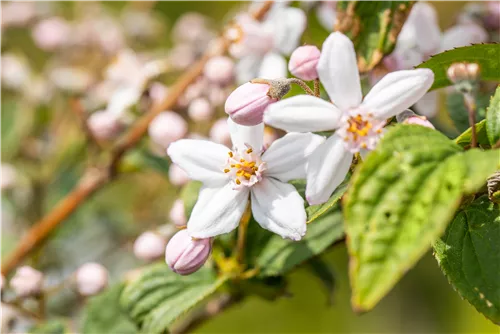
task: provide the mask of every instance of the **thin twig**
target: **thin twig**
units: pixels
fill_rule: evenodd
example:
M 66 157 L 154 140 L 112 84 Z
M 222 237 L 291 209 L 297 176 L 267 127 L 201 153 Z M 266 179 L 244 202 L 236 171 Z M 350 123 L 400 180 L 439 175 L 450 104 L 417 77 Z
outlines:
M 314 94 L 316 97 L 320 97 L 320 82 L 318 78 L 314 80 Z
M 54 229 L 71 214 L 94 193 L 112 180 L 117 175 L 117 167 L 121 159 L 126 152 L 141 140 L 143 136 L 147 133 L 148 125 L 161 111 L 172 108 L 188 86 L 202 73 L 205 63 L 213 56 L 226 52 L 230 42 L 222 36 L 215 43 L 216 48 L 208 50 L 192 67 L 181 76 L 172 87 L 166 99 L 159 105 L 153 106 L 152 110 L 140 118 L 123 137 L 119 138 L 111 150 L 111 158 L 109 163 L 103 167 L 99 168 L 94 167 L 87 170 L 73 190 L 64 198 L 44 217 L 31 227 L 20 241 L 15 249 L 2 264 L 1 272 L 4 276 L 8 274 L 32 252 L 46 240 Z M 252 16 L 257 20 L 261 20 L 271 8 L 273 1 L 266 1 Z
M 239 263 L 243 263 L 245 253 L 244 253 L 246 241 L 248 225 L 251 217 L 251 211 L 250 206 L 251 204 L 249 203 L 246 210 L 241 219 L 238 230 L 238 236 L 236 248 L 236 258 L 238 262 Z
M 465 93 L 464 96 L 465 105 L 466 105 L 468 112 L 468 116 L 469 122 L 471 129 L 471 146 L 472 148 L 477 147 L 477 136 L 476 132 L 475 121 L 476 105 L 474 96 L 470 93 Z
M 76 98 L 72 98 L 69 103 L 70 105 L 70 110 L 75 114 L 79 121 L 81 127 L 90 143 L 102 149 L 103 147 L 102 143 L 96 138 L 91 130 L 88 126 L 88 118 L 82 105 L 80 99 Z
M 295 78 L 290 78 L 287 80 L 291 83 L 293 83 L 298 85 L 309 95 L 316 96 L 315 94 L 307 84 L 303 81 L 299 79 Z

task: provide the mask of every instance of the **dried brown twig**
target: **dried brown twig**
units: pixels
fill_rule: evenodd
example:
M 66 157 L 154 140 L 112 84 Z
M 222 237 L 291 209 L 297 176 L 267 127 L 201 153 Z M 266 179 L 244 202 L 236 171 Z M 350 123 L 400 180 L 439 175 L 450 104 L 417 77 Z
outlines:
M 124 154 L 138 143 L 147 132 L 149 124 L 161 111 L 172 108 L 188 86 L 202 73 L 205 63 L 213 56 L 226 52 L 230 43 L 223 35 L 215 41 L 214 48 L 210 48 L 191 68 L 178 78 L 176 82 L 171 88 L 167 97 L 161 104 L 155 105 L 130 128 L 128 132 L 118 139 L 111 149 L 111 160 L 104 166 L 89 167 L 72 191 L 59 201 L 51 211 L 32 226 L 22 238 L 13 252 L 3 261 L 1 271 L 3 275 L 7 275 L 32 252 L 45 241 L 56 227 L 70 215 L 93 194 L 114 179 L 117 175 L 117 168 Z M 261 20 L 270 9 L 274 1 L 266 1 L 257 11 L 252 14 L 255 19 Z

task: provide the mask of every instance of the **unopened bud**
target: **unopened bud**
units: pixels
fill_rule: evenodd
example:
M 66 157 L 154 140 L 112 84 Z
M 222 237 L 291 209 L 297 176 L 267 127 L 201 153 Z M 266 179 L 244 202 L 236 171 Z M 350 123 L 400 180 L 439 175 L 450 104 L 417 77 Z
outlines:
M 96 263 L 86 263 L 79 268 L 76 273 L 76 283 L 78 292 L 82 295 L 87 296 L 95 295 L 101 291 L 107 286 L 108 282 L 108 272 L 105 267 L 100 264 Z
M 178 227 L 185 227 L 187 221 L 185 213 L 185 208 L 184 203 L 181 199 L 177 199 L 173 204 L 173 205 L 169 213 L 169 217 L 172 222 Z
M 480 70 L 480 66 L 476 63 L 454 63 L 448 68 L 447 73 L 448 79 L 455 85 L 456 90 L 463 92 L 467 92 L 473 89 L 479 78 Z
M 228 57 L 224 56 L 218 56 L 210 59 L 206 64 L 204 68 L 204 76 L 210 81 L 221 85 L 225 85 L 229 83 L 233 79 L 234 73 L 234 63 L 232 59 Z
M 133 248 L 134 255 L 138 258 L 147 261 L 152 261 L 162 257 L 164 250 L 166 246 L 166 240 L 160 235 L 156 233 L 147 231 L 143 233 L 135 240 Z
M 181 116 L 174 112 L 170 111 L 165 111 L 156 116 L 150 124 L 148 130 L 149 135 L 152 141 L 166 149 L 169 144 L 185 136 L 187 132 L 187 123 Z
M 229 147 L 231 146 L 231 137 L 229 131 L 229 127 L 227 122 L 227 118 L 222 118 L 220 119 L 219 119 L 213 124 L 211 130 L 210 128 L 209 136 L 212 141 L 225 145 Z
M 27 266 L 18 268 L 14 276 L 10 281 L 10 285 L 18 296 L 23 297 L 33 296 L 39 294 L 42 288 L 43 282 L 43 274 L 31 267 Z
M 99 139 L 105 140 L 109 140 L 114 138 L 118 136 L 123 129 L 123 125 L 119 118 L 119 115 L 108 111 L 98 111 L 89 116 L 87 123 L 88 127 L 94 136 Z
M 190 237 L 187 230 L 181 230 L 172 237 L 167 245 L 165 253 L 165 260 L 169 267 L 175 272 L 181 275 L 188 275 L 196 271 L 205 263 L 209 256 L 211 251 L 211 242 L 210 238 L 204 239 L 194 239 Z
M 64 19 L 57 17 L 52 17 L 44 20 L 40 22 L 33 28 L 32 32 L 32 36 L 36 45 L 40 48 L 44 50 L 51 51 L 56 49 L 62 46 L 69 41 L 69 38 L 71 34 L 71 27 Z
M 210 120 L 214 112 L 214 108 L 207 99 L 199 97 L 193 100 L 190 104 L 188 108 L 188 115 L 192 120 L 200 122 L 201 121 L 206 121 Z
M 2 190 L 13 188 L 17 182 L 18 174 L 14 166 L 13 166 L 9 164 L 3 163 L 0 165 L 1 175 L 0 186 Z
M 310 45 L 306 45 L 298 48 L 292 53 L 288 66 L 290 72 L 295 76 L 303 80 L 310 81 L 318 78 L 318 74 L 316 69 L 321 53 L 319 49 L 315 46 Z
M 426 127 L 433 129 L 435 129 L 431 122 L 429 122 L 425 116 L 420 116 L 415 114 L 413 111 L 409 110 L 405 110 L 405 111 L 397 115 L 396 118 L 399 123 L 407 124 L 411 124 L 418 125 Z
M 242 85 L 231 93 L 225 103 L 225 112 L 237 123 L 242 125 L 251 126 L 256 125 L 262 122 L 264 111 L 268 106 L 282 98 L 290 89 L 290 84 L 285 80 L 265 80 L 257 79 Z
M 168 171 L 169 179 L 170 183 L 175 186 L 180 186 L 178 187 L 185 185 L 190 179 L 187 173 L 181 168 L 177 165 L 176 164 L 172 164 L 169 168 L 169 173 Z

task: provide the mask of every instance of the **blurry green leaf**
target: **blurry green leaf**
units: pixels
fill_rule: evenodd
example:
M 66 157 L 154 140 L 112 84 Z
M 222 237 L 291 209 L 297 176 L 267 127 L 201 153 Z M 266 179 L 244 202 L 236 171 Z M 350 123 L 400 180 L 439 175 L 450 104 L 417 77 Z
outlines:
M 487 137 L 486 126 L 486 120 L 483 120 L 475 124 L 477 140 L 479 145 L 483 147 L 486 146 L 490 146 L 489 141 Z M 463 147 L 470 146 L 472 138 L 472 133 L 471 128 L 469 128 L 454 140 L 457 144 Z
M 18 150 L 23 142 L 23 138 L 28 135 L 32 128 L 33 124 L 33 118 L 29 110 L 25 110 L 21 109 L 20 103 L 15 101 L 12 99 L 6 99 L 2 98 L 1 105 L 1 129 L 2 155 L 2 160 L 12 157 Z
M 242 290 L 246 294 L 252 294 L 269 301 L 273 301 L 282 296 L 286 294 L 287 282 L 285 276 L 268 276 L 270 277 L 257 278 L 253 278 L 245 280 L 238 282 L 238 288 Z
M 308 263 L 308 268 L 311 273 L 321 281 L 326 290 L 327 294 L 327 301 L 329 305 L 333 304 L 334 293 L 335 289 L 335 276 L 333 271 L 331 267 L 324 261 L 318 258 L 312 258 Z
M 444 231 L 459 205 L 463 194 L 472 194 L 485 183 L 487 177 L 493 173 L 500 164 L 500 156 L 497 151 L 482 151 L 475 149 L 464 152 L 462 148 L 437 131 L 424 127 L 413 125 L 397 125 L 387 131 L 376 150 L 372 152 L 354 174 L 349 190 L 346 194 L 344 208 L 348 250 L 350 255 L 350 276 L 353 293 L 352 304 L 355 309 L 362 311 L 370 310 L 425 253 L 431 245 Z
M 491 99 L 486 115 L 487 119 L 487 123 L 486 128 L 489 141 L 492 146 L 498 141 L 500 140 L 500 85 L 496 90 L 495 94 Z
M 335 30 L 344 33 L 353 41 L 358 59 L 358 67 L 361 73 L 367 72 L 374 68 L 382 59 L 384 55 L 391 53 L 394 48 L 398 36 L 406 19 L 410 12 L 412 5 L 412 1 L 342 1 L 337 3 L 336 22 Z
M 137 328 L 120 308 L 119 303 L 120 296 L 125 285 L 122 282 L 110 287 L 101 294 L 90 299 L 85 309 L 83 319 L 82 332 L 87 334 L 106 333 L 118 333 L 122 334 L 137 333 Z
M 199 192 L 202 186 L 202 183 L 198 181 L 190 181 L 183 187 L 180 194 L 180 198 L 184 204 L 186 217 L 189 218 L 198 198 Z
M 54 319 L 36 326 L 29 331 L 30 334 L 61 334 L 70 333 L 64 321 L 58 319 Z
M 465 105 L 463 95 L 458 92 L 454 92 L 446 95 L 446 103 L 448 112 L 455 126 L 459 132 L 463 132 L 469 128 L 468 111 Z M 479 92 L 477 96 L 476 101 L 477 106 L 476 117 L 476 123 L 484 119 L 486 113 L 486 109 L 489 103 L 490 97 L 490 93 L 483 93 Z
M 166 264 L 162 263 L 151 266 L 142 274 L 140 278 L 128 284 L 124 290 L 121 297 L 120 304 L 125 308 L 129 315 L 141 328 L 141 333 L 163 333 L 167 331 L 176 319 L 182 315 L 213 293 L 225 282 L 225 278 L 217 278 L 214 271 L 210 268 L 204 267 L 192 275 L 186 276 L 179 275 L 170 270 Z
M 151 153 L 145 147 L 140 149 L 136 149 L 131 152 L 127 154 L 124 160 L 120 165 L 120 172 L 134 172 L 143 170 L 148 169 L 153 169 L 168 176 L 169 164 L 168 159 L 161 157 L 155 155 Z
M 467 300 L 480 312 L 495 323 L 500 325 L 500 205 L 489 202 L 487 196 L 482 196 L 456 215 L 453 221 L 448 227 L 444 236 L 434 244 L 435 256 L 440 266 L 454 288 L 461 296 Z
M 419 68 L 429 68 L 434 72 L 435 78 L 431 90 L 444 87 L 451 86 L 452 84 L 447 77 L 446 71 L 453 62 L 467 62 L 479 64 L 481 73 L 481 79 L 488 81 L 500 81 L 500 44 L 478 44 L 476 45 L 462 47 L 447 51 L 433 56 L 427 61 L 416 67 Z
M 259 276 L 275 276 L 284 274 L 305 261 L 319 254 L 336 241 L 340 240 L 344 234 L 342 220 L 342 215 L 338 205 L 330 209 L 328 214 L 323 215 L 307 226 L 307 232 L 304 238 L 300 241 L 293 241 L 284 239 L 277 235 L 273 235 L 265 245 L 257 260 L 257 266 L 260 270 Z

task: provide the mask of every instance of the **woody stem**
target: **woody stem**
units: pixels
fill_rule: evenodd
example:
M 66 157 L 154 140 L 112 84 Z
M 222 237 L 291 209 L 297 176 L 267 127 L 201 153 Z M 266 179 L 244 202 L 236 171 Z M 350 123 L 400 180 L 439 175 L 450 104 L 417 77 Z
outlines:
M 320 82 L 318 78 L 314 80 L 314 94 L 316 97 L 320 97 Z
M 303 81 L 299 79 L 295 78 L 290 78 L 289 77 L 288 82 L 296 84 L 302 88 L 308 95 L 317 96 L 309 86 Z

